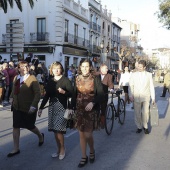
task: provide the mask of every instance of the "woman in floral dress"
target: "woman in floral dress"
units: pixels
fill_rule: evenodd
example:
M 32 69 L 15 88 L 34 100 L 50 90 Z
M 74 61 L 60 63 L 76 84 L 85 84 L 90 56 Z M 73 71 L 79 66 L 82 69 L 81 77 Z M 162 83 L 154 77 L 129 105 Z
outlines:
M 80 138 L 80 143 L 82 154 L 82 158 L 78 166 L 78 167 L 82 168 L 81 167 L 85 166 L 88 161 L 88 157 L 86 154 L 87 143 L 90 149 L 90 151 L 89 159 L 90 163 L 93 163 L 95 159 L 95 154 L 93 136 L 93 131 L 99 129 L 99 106 L 100 102 L 103 97 L 103 92 L 101 82 L 98 78 L 99 77 L 95 77 L 92 64 L 88 59 L 83 59 L 80 61 L 80 65 L 78 71 L 78 76 L 76 77 L 75 84 L 75 89 L 74 94 L 72 100 L 72 104 L 75 110 L 75 127 L 78 129 Z

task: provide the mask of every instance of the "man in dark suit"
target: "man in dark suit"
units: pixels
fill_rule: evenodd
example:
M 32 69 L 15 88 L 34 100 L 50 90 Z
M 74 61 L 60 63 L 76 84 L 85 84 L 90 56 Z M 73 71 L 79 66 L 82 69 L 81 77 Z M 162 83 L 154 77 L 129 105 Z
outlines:
M 107 106 L 108 100 L 108 88 L 112 90 L 113 88 L 114 90 L 114 85 L 112 79 L 113 79 L 111 74 L 108 73 L 108 68 L 106 64 L 101 64 L 100 69 L 100 73 L 99 77 L 100 77 L 102 83 L 103 89 L 105 96 L 104 94 L 104 99 L 102 103 L 101 104 L 101 128 L 104 128 L 105 122 L 105 111 Z

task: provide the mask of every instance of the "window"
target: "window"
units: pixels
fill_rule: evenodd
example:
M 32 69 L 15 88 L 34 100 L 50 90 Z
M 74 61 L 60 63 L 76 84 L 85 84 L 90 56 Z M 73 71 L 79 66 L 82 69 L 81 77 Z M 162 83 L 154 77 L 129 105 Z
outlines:
M 103 30 L 105 27 L 105 22 L 103 22 Z
M 91 14 L 90 18 L 90 22 L 93 22 L 93 14 Z
M 75 58 L 74 56 L 73 61 L 73 66 L 76 67 L 78 66 L 78 58 Z
M 19 23 L 19 19 L 15 19 L 17 20 L 10 20 L 10 24 Z
M 65 20 L 65 42 L 68 42 L 68 27 L 69 21 L 67 20 Z
M 74 44 L 77 44 L 78 42 L 78 25 L 76 24 L 74 24 Z
M 84 35 L 83 40 L 83 46 L 85 46 L 86 33 L 86 28 L 83 28 L 83 33 L 84 33 L 83 37 Z
M 110 25 L 108 25 L 108 32 L 110 32 Z
M 40 41 L 45 41 L 46 26 L 46 19 L 44 18 L 38 18 L 37 21 L 37 40 Z

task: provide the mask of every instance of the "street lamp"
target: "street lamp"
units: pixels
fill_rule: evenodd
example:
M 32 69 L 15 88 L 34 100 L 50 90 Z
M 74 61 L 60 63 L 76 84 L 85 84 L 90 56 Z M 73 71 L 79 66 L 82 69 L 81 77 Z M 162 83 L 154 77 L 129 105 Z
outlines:
M 103 53 L 103 50 L 104 46 L 103 41 L 100 43 L 101 53 Z
M 100 59 L 100 63 L 104 62 L 103 61 L 103 57 L 102 53 L 103 53 L 104 46 L 103 39 L 100 44 L 101 52 Z

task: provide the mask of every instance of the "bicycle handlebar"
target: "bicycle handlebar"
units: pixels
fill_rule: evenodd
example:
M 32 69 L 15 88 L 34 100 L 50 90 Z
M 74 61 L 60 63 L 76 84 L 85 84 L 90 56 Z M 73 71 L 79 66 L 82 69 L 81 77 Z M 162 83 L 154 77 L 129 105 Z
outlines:
M 123 90 L 119 90 L 121 89 L 117 90 L 113 92 L 108 91 L 107 95 L 108 94 L 112 94 L 113 95 L 114 94 L 118 96 L 121 94 L 122 94 Z

